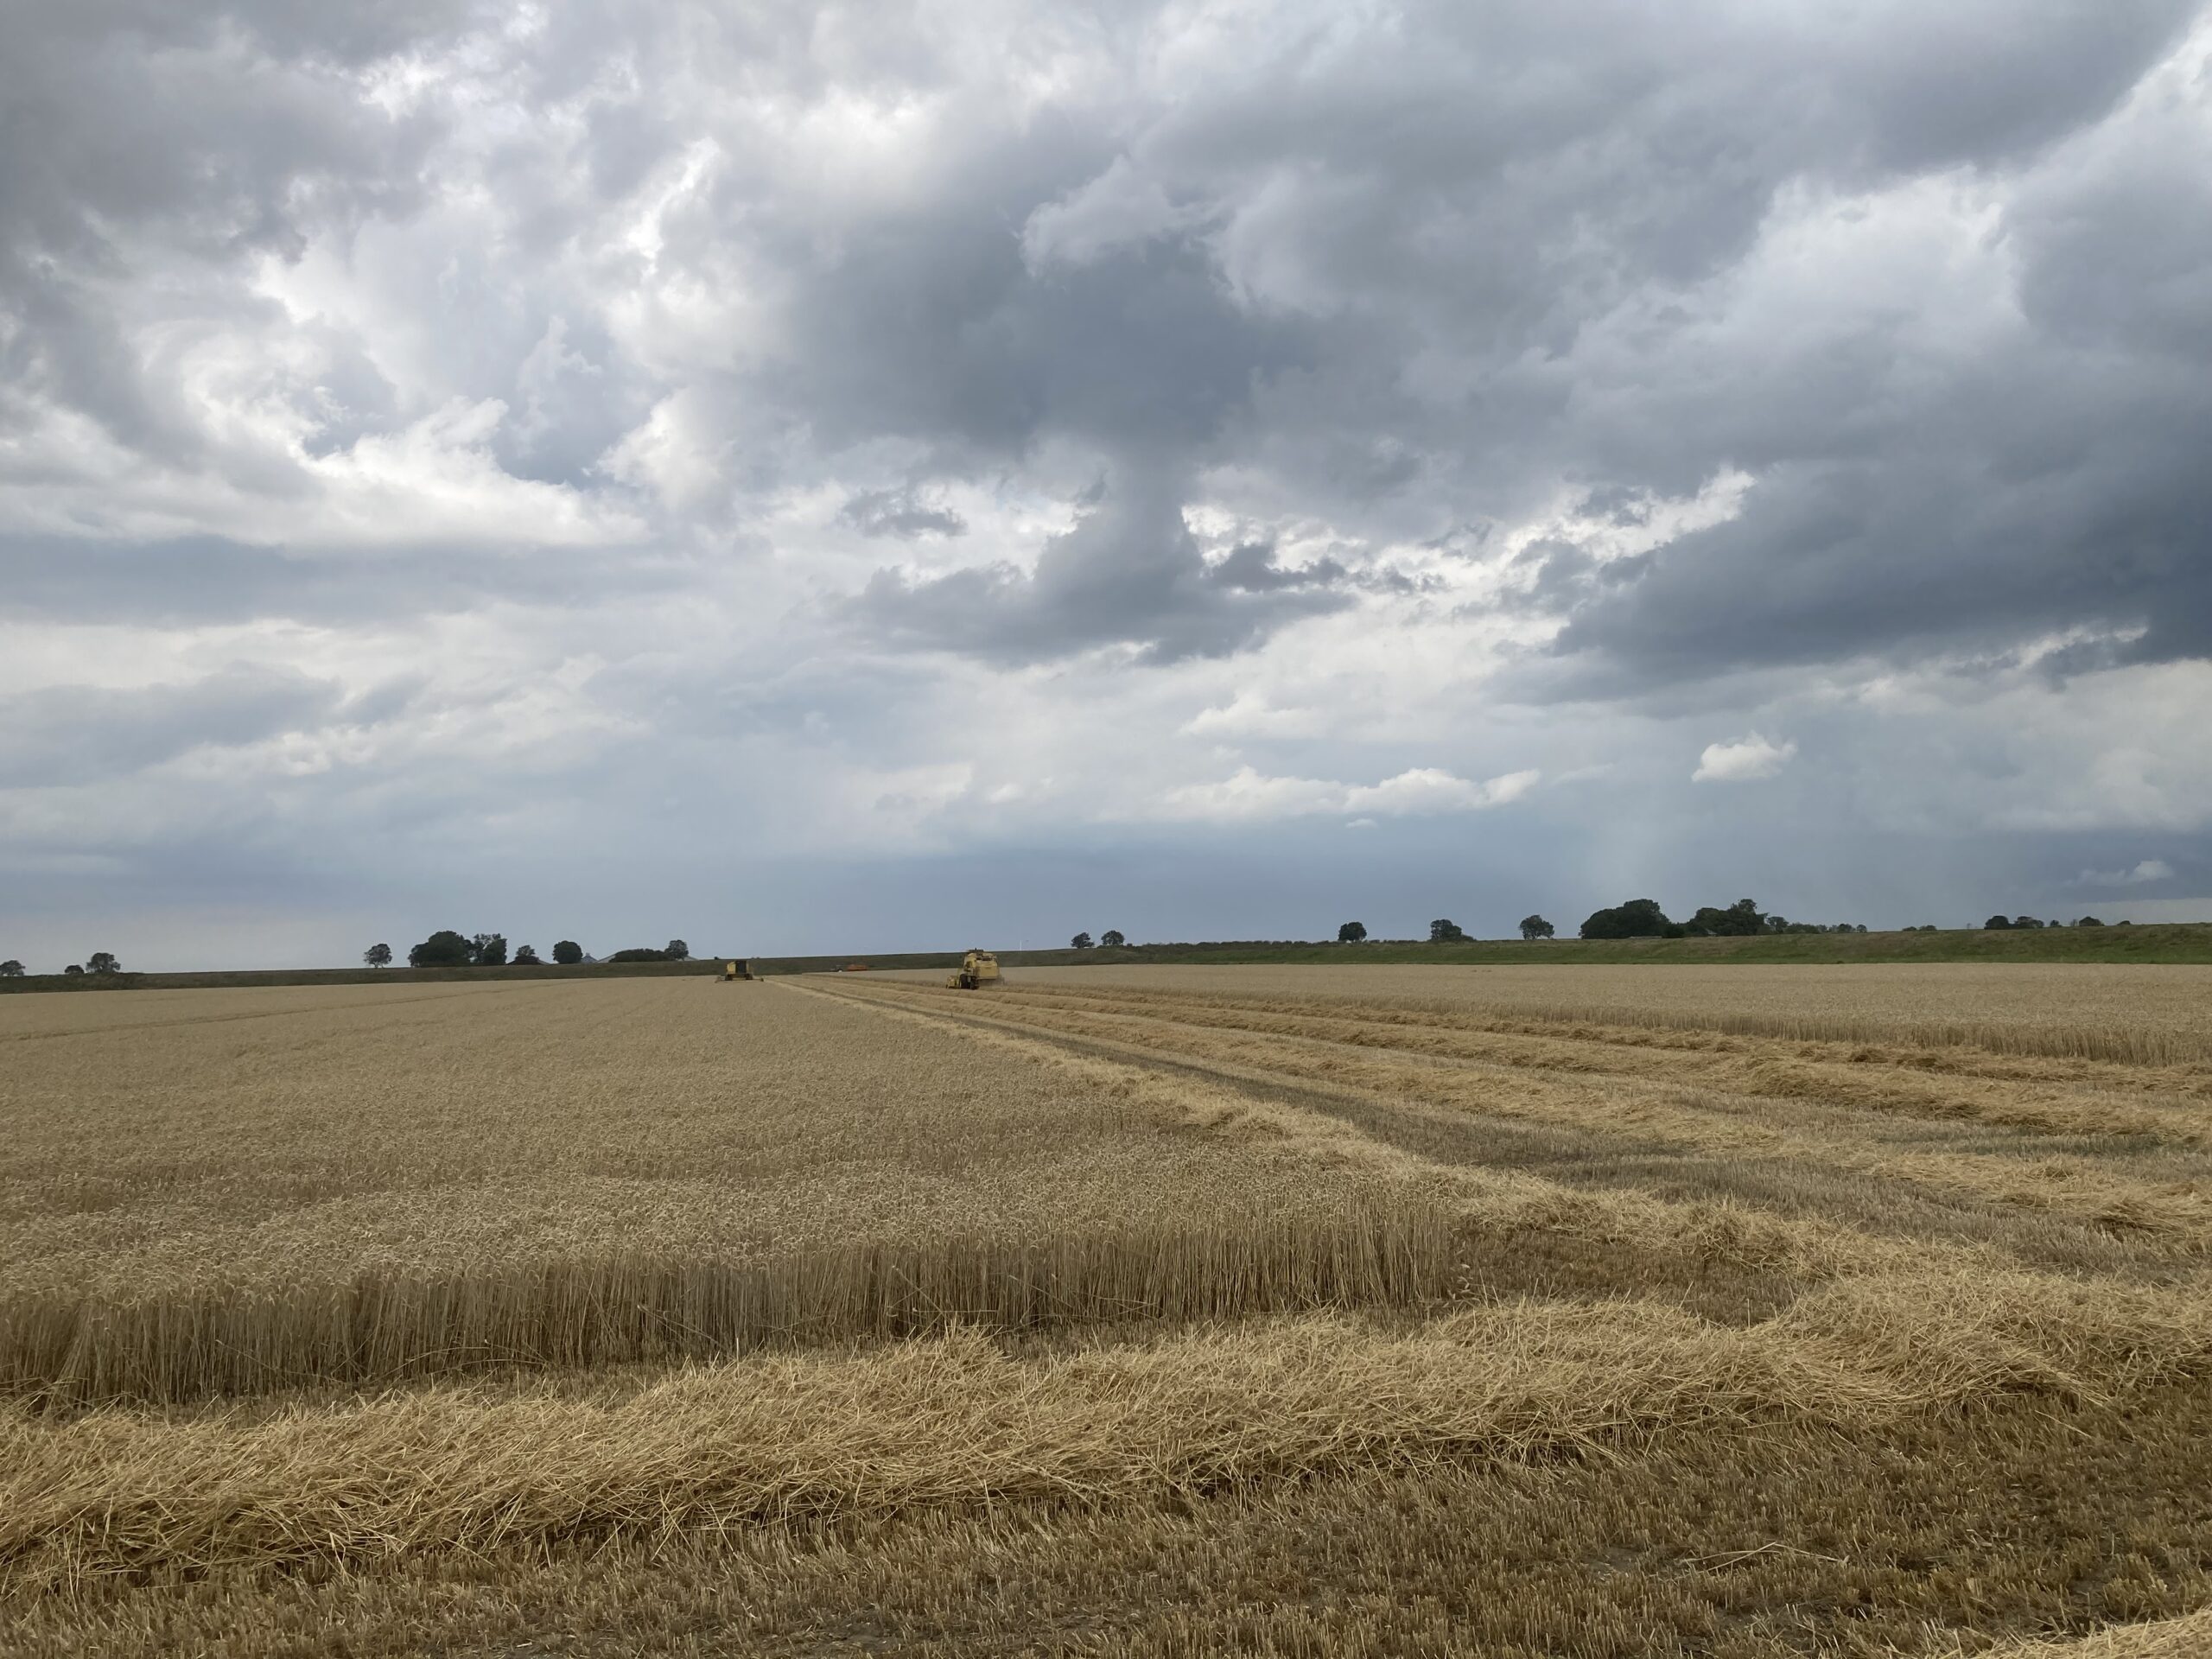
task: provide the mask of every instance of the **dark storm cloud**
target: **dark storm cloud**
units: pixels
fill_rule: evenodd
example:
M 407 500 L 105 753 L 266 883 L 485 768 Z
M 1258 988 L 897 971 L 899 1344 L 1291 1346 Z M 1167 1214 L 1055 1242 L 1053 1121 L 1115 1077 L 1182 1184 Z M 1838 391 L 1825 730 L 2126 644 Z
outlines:
M 1425 540 L 1467 512 L 1513 511 L 1544 480 L 1580 477 L 1594 502 L 1688 493 L 1728 464 L 1755 475 L 1744 519 L 1663 547 L 1630 580 L 1541 589 L 1567 616 L 1560 683 L 1630 688 L 1714 667 L 1929 648 L 2066 626 L 2147 628 L 2145 655 L 2205 649 L 2195 442 L 2208 417 L 2201 366 L 2212 324 L 2203 158 L 2146 143 L 2016 194 L 2002 232 L 2018 254 L 2024 329 L 1983 353 L 1885 375 L 1920 345 L 1872 321 L 1808 361 L 1768 337 L 1669 350 L 1698 318 L 1694 289 L 1731 271 L 1793 186 L 1855 191 L 1962 168 L 1988 177 L 2033 164 L 2112 111 L 2197 9 L 2189 1 L 1743 8 L 1612 3 L 1574 15 L 1531 3 L 1413 4 L 1393 29 L 1268 35 L 1185 96 L 1154 102 L 1140 81 L 1014 122 L 982 103 L 935 130 L 915 188 L 866 207 L 817 202 L 730 137 L 709 190 L 661 226 L 663 263 L 711 280 L 735 252 L 785 281 L 774 353 L 690 378 L 734 479 L 764 489 L 882 437 L 920 443 L 944 478 L 1027 463 L 1044 444 L 1084 444 L 1187 480 L 1217 463 L 1266 474 L 1287 503 L 1356 528 Z M 435 99 L 379 108 L 347 77 L 396 54 L 430 59 L 496 14 L 457 3 L 322 9 L 269 1 L 218 8 L 52 7 L 11 22 L 0 159 L 2 425 L 26 430 L 73 409 L 140 454 L 202 468 L 233 465 L 111 301 L 172 270 L 296 254 L 319 230 L 408 219 L 439 185 L 429 160 L 451 118 Z M 690 73 L 816 97 L 830 86 L 806 8 L 770 8 L 695 29 L 675 10 L 569 9 L 512 49 L 514 84 L 575 105 L 558 143 L 512 136 L 478 156 L 518 255 L 557 256 L 601 202 L 639 186 L 715 120 L 665 93 Z M 1164 505 L 1154 524 L 1056 548 L 1033 582 L 972 571 L 913 589 L 912 615 L 956 592 L 999 624 L 891 626 L 892 578 L 860 601 L 886 639 L 1144 640 L 1163 658 L 1257 641 L 1300 607 L 1268 602 L 1179 546 Z M 508 304 L 488 250 L 458 249 L 419 302 L 443 328 L 454 391 L 509 405 L 493 447 L 515 474 L 592 488 L 595 461 L 644 415 L 652 391 L 601 319 Z M 923 96 L 957 83 L 959 63 L 903 6 L 836 9 L 851 86 Z M 308 454 L 332 454 L 399 420 L 405 399 L 353 340 L 332 339 Z M 856 492 L 842 516 L 872 536 L 956 535 L 924 475 L 905 493 Z M 1650 320 L 1632 361 L 1591 362 L 1593 329 L 1649 295 Z M 447 604 L 454 586 L 426 571 L 384 589 Z M 1059 593 L 1104 594 L 1095 626 L 1063 621 Z M 1986 503 L 2019 479 L 2044 500 L 2032 515 Z M 1096 20 L 1104 40 L 1143 26 L 1142 7 Z M 1408 390 L 1444 359 L 1456 397 Z M 215 302 L 250 319 L 267 303 L 232 290 Z M 633 66 L 634 92 L 606 89 L 613 61 Z
M 1671 542 L 1577 604 L 1554 647 L 1569 672 L 1551 683 L 1562 690 L 1616 696 L 1731 670 L 1832 662 L 1869 654 L 1903 662 L 1940 653 L 2003 652 L 2005 646 L 2086 627 L 2140 639 L 2082 653 L 2082 665 L 2202 656 L 2212 647 L 2212 485 L 2158 415 L 2138 408 L 2115 429 L 2057 448 L 2051 474 L 1998 482 L 1999 458 L 1963 434 L 1951 449 L 1814 467 L 1778 467 L 1751 494 L 1739 518 Z M 2212 401 L 2184 422 L 2212 431 Z
M 2212 318 L 2212 156 L 2151 133 L 2075 157 L 2053 149 L 2112 111 L 2196 8 L 2172 5 L 1881 7 L 1862 14 L 1623 12 L 1586 33 L 1514 8 L 1426 10 L 1398 49 L 1349 50 L 1325 73 L 1288 59 L 1179 110 L 1151 134 L 1144 154 L 1170 196 L 1198 187 L 1280 198 L 1215 238 L 1228 272 L 1304 313 L 1313 372 L 1272 387 L 1241 441 L 1316 511 L 1342 512 L 1395 495 L 1513 499 L 1516 482 L 1580 475 L 1604 510 L 1694 490 L 1726 466 L 1754 475 L 1745 517 L 1566 589 L 1561 564 L 1543 592 L 1569 613 L 1560 668 L 1519 682 L 1528 694 L 1629 693 L 1675 678 L 1872 653 L 1906 658 L 2073 629 L 2150 630 L 2139 657 L 2201 655 L 2208 641 L 2202 434 L 2212 429 L 2206 341 Z M 1705 327 L 1788 189 L 1867 191 L 1964 167 L 1982 179 L 2051 175 L 2014 189 L 1998 233 L 2017 262 L 2024 326 L 1955 347 L 1900 305 L 1796 339 Z M 1399 391 L 1405 367 L 1433 353 L 1458 359 L 1469 391 L 1457 408 L 1409 405 Z M 1344 461 L 1345 428 L 1394 428 L 1411 466 L 1367 474 Z M 1853 309 L 1848 276 L 1799 304 Z M 1638 315 L 1636 335 L 1608 335 L 1602 324 Z
M 1232 653 L 1290 620 L 1344 608 L 1353 602 L 1347 570 L 1332 560 L 1286 569 L 1264 545 L 1246 544 L 1209 563 L 1184 521 L 1175 489 L 1141 474 L 1128 486 L 1109 485 L 1101 503 L 1046 546 L 1032 575 L 1005 565 L 969 569 L 916 583 L 890 571 L 880 572 L 844 611 L 848 619 L 880 639 L 924 649 L 963 652 L 1008 662 L 1038 661 L 1109 645 L 1136 645 L 1146 660 L 1160 663 Z
M 2071 651 L 2075 666 L 2196 658 L 2212 652 L 2212 474 L 2204 463 L 2212 399 L 2212 173 L 2190 174 L 2154 148 L 2031 194 L 2005 216 L 2024 315 L 1997 347 L 1959 361 L 1913 338 L 1872 334 L 1819 367 L 1784 357 L 1781 377 L 1744 376 L 1744 412 L 1690 429 L 1757 474 L 1739 518 L 1678 538 L 1576 607 L 1555 645 L 1568 671 L 1556 684 L 1617 694 L 1654 683 L 1741 667 L 1976 652 L 2085 630 L 2111 638 Z M 1673 392 L 1662 384 L 1643 400 L 1662 424 Z
M 0 698 L 0 789 L 80 785 L 138 771 L 203 747 L 235 746 L 327 724 L 338 716 L 344 700 L 337 685 L 302 676 L 238 667 L 189 684 L 111 690 L 92 686 L 61 686 Z

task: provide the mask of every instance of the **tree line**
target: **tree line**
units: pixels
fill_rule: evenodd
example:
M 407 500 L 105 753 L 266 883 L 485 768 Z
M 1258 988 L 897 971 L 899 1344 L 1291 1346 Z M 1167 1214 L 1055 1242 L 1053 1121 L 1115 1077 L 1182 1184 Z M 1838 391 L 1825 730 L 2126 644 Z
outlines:
M 1772 933 L 1863 933 L 1869 931 L 1864 925 L 1840 924 L 1830 925 L 1797 922 L 1761 912 L 1752 899 L 1742 899 L 1726 907 L 1702 906 L 1688 921 L 1675 921 L 1653 899 L 1636 899 L 1594 912 L 1580 926 L 1580 937 L 1585 940 L 1755 935 Z M 1531 913 L 1518 923 L 1521 939 L 1534 942 L 1555 938 L 1557 927 L 1541 913 Z M 1473 937 L 1448 918 L 1431 921 L 1427 938 L 1432 944 L 1466 942 Z M 1365 942 L 1370 935 L 1362 922 L 1343 923 L 1336 936 L 1340 944 Z
M 65 976 L 114 975 L 123 972 L 120 962 L 112 952 L 97 951 L 89 954 L 83 963 L 70 963 L 62 971 Z M 24 977 L 29 973 L 25 964 L 16 958 L 0 960 L 0 978 Z
M 487 967 L 543 965 L 543 960 L 533 946 L 525 944 L 511 950 L 504 934 L 483 931 L 467 937 L 454 930 L 440 930 L 409 950 L 407 959 L 410 967 Z M 632 948 L 615 951 L 604 960 L 612 963 L 656 961 L 683 962 L 691 959 L 688 944 L 677 938 L 659 949 Z M 575 940 L 562 939 L 551 948 L 551 962 L 557 965 L 572 965 L 601 960 L 588 954 Z M 363 952 L 363 962 L 373 969 L 391 966 L 396 956 L 390 944 L 378 943 Z
M 1777 913 L 1762 912 L 1754 899 L 1742 899 L 1726 907 L 1700 906 L 1687 921 L 1672 920 L 1655 900 L 1637 898 L 1594 912 L 1580 925 L 1580 937 L 1585 939 L 1616 939 L 1638 938 L 1746 937 L 1772 934 L 1862 933 L 1870 931 L 1862 924 L 1842 923 L 1829 925 L 1792 921 Z

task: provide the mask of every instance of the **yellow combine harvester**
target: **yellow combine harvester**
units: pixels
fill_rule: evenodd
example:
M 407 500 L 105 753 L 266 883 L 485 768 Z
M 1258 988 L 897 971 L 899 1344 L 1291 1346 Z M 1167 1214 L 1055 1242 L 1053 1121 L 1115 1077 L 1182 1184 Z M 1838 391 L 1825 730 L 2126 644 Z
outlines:
M 732 982 L 742 980 L 749 981 L 756 977 L 750 969 L 749 961 L 746 959 L 724 959 L 721 978 L 724 982 Z
M 995 955 L 982 950 L 972 949 L 964 955 L 960 969 L 948 978 L 947 988 L 973 990 L 1001 982 L 1001 974 Z

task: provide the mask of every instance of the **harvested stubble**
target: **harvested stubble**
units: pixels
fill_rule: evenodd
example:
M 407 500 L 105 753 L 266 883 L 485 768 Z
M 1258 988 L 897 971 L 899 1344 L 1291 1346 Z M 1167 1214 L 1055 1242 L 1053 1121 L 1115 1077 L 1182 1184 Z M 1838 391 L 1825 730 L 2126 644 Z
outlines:
M 2212 1064 L 2212 968 L 2186 965 L 1993 964 L 1897 964 L 1533 967 L 1377 965 L 1351 970 L 1324 967 L 1094 967 L 1024 969 L 1019 982 L 1032 988 L 1128 986 L 1179 996 L 1223 992 L 1236 995 L 1357 999 L 1401 1007 L 1484 1009 L 1560 1022 L 1729 1033 L 1814 1041 L 1979 1048 L 1993 1053 L 2159 1065 Z
M 1649 1046 L 1635 1031 L 1516 1015 L 1502 1035 L 1491 1019 L 1365 1008 L 1354 1001 L 1282 1005 L 1109 988 L 1094 993 L 1058 983 L 1008 992 L 971 1009 L 951 993 L 886 982 L 843 993 L 914 1007 L 936 1005 L 1007 1030 L 1082 1039 L 1379 1108 L 1402 1119 L 1408 1106 L 1486 1126 L 1471 1156 L 1493 1161 L 1499 1122 L 1536 1123 L 1580 1137 L 1579 1161 L 1605 1143 L 1689 1157 L 1713 1193 L 1835 1208 L 1852 1224 L 1929 1228 L 1910 1210 L 1940 1199 L 1942 1231 L 2015 1241 L 2032 1260 L 2109 1261 L 2119 1253 L 2196 1255 L 2212 1244 L 2212 1157 L 2200 1147 L 2212 1109 L 2187 1079 L 2159 1090 L 2149 1069 L 2101 1065 L 2090 1078 L 2046 1077 L 2033 1102 L 2006 1104 L 1979 1077 L 1934 1079 L 1864 1046 L 1847 1056 L 1810 1057 L 1780 1041 L 1725 1037 L 1726 1054 Z M 2117 1113 L 2107 1103 L 2120 1082 L 2134 1084 Z M 1627 1184 L 1648 1184 L 1631 1166 Z
M 2198 1659 L 2212 1651 L 2212 1610 L 2177 1618 L 2107 1629 L 2087 1637 L 2073 1639 L 2021 1641 L 1992 1651 L 1988 1659 Z
M 1958 1412 L 1920 1413 L 1864 1431 L 1792 1422 L 1682 1430 L 1590 1459 L 1476 1460 L 1313 1477 L 1161 1503 L 957 1504 L 822 1525 L 776 1523 L 652 1541 L 575 1541 L 543 1552 L 431 1553 L 372 1572 L 282 1573 L 246 1567 L 161 1580 L 152 1587 L 0 1599 L 0 1653 L 49 1659 L 158 1659 L 219 1653 L 238 1659 L 415 1659 L 427 1652 L 489 1659 L 703 1659 L 707 1656 L 1115 1654 L 1130 1659 L 1193 1659 L 1226 1653 L 1384 1659 L 1646 1659 L 1656 1653 L 1729 1659 L 1889 1659 L 1981 1653 L 1992 1632 L 2082 1630 L 2121 1621 L 2164 1619 L 2212 1603 L 2212 1390 L 2186 1386 L 2131 1398 L 2125 1414 L 2030 1394 Z M 2148 1626 L 2077 1659 L 2171 1659 L 2172 1646 L 2135 1654 L 2126 1641 L 2165 1634 Z
M 1024 978 L 990 998 L 893 982 L 744 988 L 631 981 L 277 1004 L 210 997 L 105 1031 L 22 1015 L 0 1079 L 5 1362 L 22 1397 L 0 1410 L 0 1653 L 284 1655 L 987 1652 L 1800 1655 L 1978 1652 L 1999 1637 L 2172 1617 L 2212 1600 L 2212 1288 L 2202 1274 L 2206 1074 L 2173 1061 L 2199 1027 L 2157 1007 L 2098 1054 L 2018 1035 L 2031 1006 L 1811 1008 L 1723 1003 L 1702 1028 L 1586 1015 L 1626 1000 L 1608 983 L 1512 1008 L 1356 974 L 1290 994 L 1261 971 L 1207 988 Z M 197 1405 L 68 1404 L 306 1379 L 320 1389 Z M 853 1345 L 722 1358 L 715 1325 L 755 1342 L 836 1338 Z M 880 1340 L 969 1315 L 1032 1332 Z M 423 1375 L 366 1398 L 339 1390 L 394 1373 Z M 497 1358 L 550 1367 L 445 1373 Z M 1364 1312 L 1267 1315 L 1326 1300 Z
M 1497 1305 L 1391 1335 L 1337 1319 L 1205 1330 L 1160 1344 L 1091 1348 L 1025 1363 L 967 1332 L 852 1357 L 744 1361 L 691 1369 L 608 1402 L 528 1389 L 504 1398 L 444 1389 L 230 1421 L 220 1413 L 150 1421 L 113 1411 L 54 1422 L 17 1413 L 0 1446 L 0 1576 L 48 1588 L 92 1574 L 267 1562 L 358 1566 L 428 1551 L 531 1548 L 577 1538 L 656 1536 L 778 1521 L 1024 1499 L 1142 1501 L 1357 1468 L 1429 1466 L 1465 1456 L 1573 1456 L 1682 1428 L 1785 1416 L 1862 1429 L 1912 1414 L 2018 1392 L 2107 1403 L 2212 1370 L 2212 1300 L 2022 1276 L 1853 1281 L 1815 1294 L 1762 1325 L 1732 1330 L 1672 1309 L 1632 1303 Z

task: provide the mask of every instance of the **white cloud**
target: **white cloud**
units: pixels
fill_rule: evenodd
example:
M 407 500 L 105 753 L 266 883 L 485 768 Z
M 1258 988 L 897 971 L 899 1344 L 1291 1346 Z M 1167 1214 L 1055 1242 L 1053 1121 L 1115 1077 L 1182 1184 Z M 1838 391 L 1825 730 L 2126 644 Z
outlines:
M 1692 782 L 1737 782 L 1772 777 L 1796 754 L 1796 744 L 1789 740 L 1777 746 L 1756 732 L 1734 743 L 1713 743 L 1705 747 Z
M 1370 823 L 1378 817 L 1427 816 L 1484 810 L 1519 799 L 1538 782 L 1541 773 L 1531 768 L 1477 782 L 1434 768 L 1413 768 L 1372 785 L 1262 774 L 1249 764 L 1220 782 L 1181 786 L 1166 792 L 1158 816 L 1172 819 L 1222 822 L 1259 821 L 1299 817 L 1349 814 Z
M 1205 709 L 1182 727 L 1184 734 L 1224 738 L 1299 738 L 1317 735 L 1323 728 L 1322 711 L 1311 707 L 1277 707 L 1265 695 L 1241 687 L 1228 704 Z
M 2171 879 L 2175 874 L 2173 868 L 2163 860 L 2147 858 L 2128 869 L 2108 871 L 2083 870 L 2077 878 L 2079 885 L 2111 887 L 2127 887 Z
M 1126 156 L 1117 157 L 1106 171 L 1075 190 L 1031 212 L 1020 235 L 1025 260 L 1031 271 L 1039 271 L 1054 264 L 1077 266 L 1092 263 L 1107 254 L 1197 223 L 1203 212 L 1174 205 L 1157 181 L 1139 172 Z

